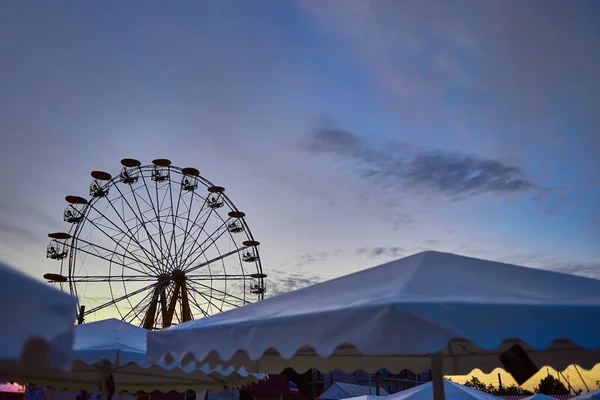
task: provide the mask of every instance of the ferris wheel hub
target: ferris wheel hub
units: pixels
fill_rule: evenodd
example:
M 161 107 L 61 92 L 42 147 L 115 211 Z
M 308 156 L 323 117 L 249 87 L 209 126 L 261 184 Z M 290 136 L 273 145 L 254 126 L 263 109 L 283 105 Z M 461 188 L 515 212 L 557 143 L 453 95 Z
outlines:
M 179 269 L 174 269 L 176 270 L 173 270 L 171 275 L 173 280 L 178 281 L 185 280 L 185 272 Z
M 170 281 L 170 276 L 167 274 L 160 274 L 158 277 L 158 281 L 159 283 L 166 282 Z

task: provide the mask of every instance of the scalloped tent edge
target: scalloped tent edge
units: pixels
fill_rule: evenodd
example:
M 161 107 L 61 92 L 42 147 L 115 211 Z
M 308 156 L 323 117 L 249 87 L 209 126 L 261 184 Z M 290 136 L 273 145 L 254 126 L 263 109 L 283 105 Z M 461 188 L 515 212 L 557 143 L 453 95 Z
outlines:
M 457 374 L 477 368 L 501 367 L 498 356 L 511 347 L 510 338 L 517 338 L 537 365 L 578 364 L 586 368 L 600 359 L 600 281 L 592 279 L 446 253 L 427 251 L 358 272 L 206 318 L 148 334 L 148 354 L 151 359 L 162 359 L 168 352 L 180 363 L 190 353 L 194 359 L 215 364 L 222 362 L 263 372 L 281 371 L 285 367 L 328 370 L 335 369 L 407 368 L 414 371 L 430 366 L 434 382 L 442 382 L 443 374 Z M 435 399 L 443 398 L 443 385 L 438 384 Z M 278 352 L 266 351 L 274 347 Z M 339 346 L 350 343 L 354 346 Z

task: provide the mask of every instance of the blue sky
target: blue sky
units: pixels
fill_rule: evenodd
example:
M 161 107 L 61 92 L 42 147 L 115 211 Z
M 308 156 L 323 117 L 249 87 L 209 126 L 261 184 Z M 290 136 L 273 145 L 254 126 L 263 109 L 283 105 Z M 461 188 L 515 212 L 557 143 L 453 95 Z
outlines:
M 0 192 L 0 257 L 36 277 L 56 267 L 44 255 L 47 232 L 61 230 L 65 194 L 86 193 L 91 169 L 119 172 L 119 159 L 132 156 L 146 163 L 163 156 L 179 166 L 196 166 L 205 177 L 226 187 L 235 204 L 247 213 L 247 220 L 261 244 L 261 253 L 272 293 L 292 289 L 426 249 L 435 249 L 600 277 L 600 231 L 600 79 L 600 4 L 594 1 L 428 2 L 396 1 L 259 1 L 253 2 L 225 1 L 182 1 L 174 5 L 155 1 L 103 2 L 5 2 L 0 5 L 0 127 L 2 131 Z
M 91 170 L 119 171 L 121 158 L 134 157 L 149 165 L 152 159 L 166 157 L 179 167 L 194 166 L 208 179 L 225 187 L 235 204 L 247 214 L 247 221 L 261 246 L 261 256 L 271 295 L 378 264 L 422 250 L 432 249 L 600 277 L 600 78 L 600 3 L 594 0 L 571 2 L 547 0 L 488 2 L 467 1 L 339 0 L 178 1 L 176 5 L 160 1 L 96 2 L 61 1 L 39 2 L 25 0 L 0 3 L 0 128 L 2 132 L 0 160 L 0 258 L 35 277 L 58 267 L 45 257 L 46 233 L 65 229 L 62 220 L 65 194 L 86 194 Z

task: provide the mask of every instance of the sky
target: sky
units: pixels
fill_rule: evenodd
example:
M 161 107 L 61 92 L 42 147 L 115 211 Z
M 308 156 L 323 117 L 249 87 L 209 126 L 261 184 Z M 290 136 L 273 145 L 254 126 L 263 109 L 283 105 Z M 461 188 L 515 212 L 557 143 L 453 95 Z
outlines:
M 511 0 L 500 2 L 465 1 L 341 0 L 178 1 L 176 5 L 160 1 L 94 2 L 25 0 L 0 3 L 0 170 L 0 258 L 36 278 L 58 267 L 44 256 L 48 232 L 63 230 L 62 214 L 65 194 L 86 195 L 92 169 L 119 173 L 121 158 L 133 157 L 148 165 L 154 158 L 168 158 L 179 167 L 194 166 L 211 182 L 224 186 L 259 241 L 263 269 L 268 275 L 268 296 L 369 267 L 416 252 L 432 249 L 600 278 L 600 32 L 600 5 L 597 1 Z

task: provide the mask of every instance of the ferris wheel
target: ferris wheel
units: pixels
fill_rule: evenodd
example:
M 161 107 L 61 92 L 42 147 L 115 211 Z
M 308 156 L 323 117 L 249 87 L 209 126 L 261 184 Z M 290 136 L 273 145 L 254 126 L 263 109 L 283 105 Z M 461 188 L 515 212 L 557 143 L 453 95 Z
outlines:
M 49 233 L 50 242 L 46 250 L 47 258 L 60 262 L 59 273 L 46 273 L 43 278 L 78 297 L 80 311 L 77 319 L 81 324 L 86 316 L 115 317 L 148 329 L 159 329 L 207 316 L 263 299 L 266 288 L 258 247 L 245 220 L 245 216 L 225 194 L 225 190 L 202 177 L 197 169 L 174 167 L 168 159 L 155 159 L 151 165 L 143 165 L 136 159 L 123 159 L 121 173 L 115 176 L 103 171 L 93 171 L 88 198 L 70 195 L 66 197 L 67 206 L 63 214 L 64 222 L 70 225 L 69 231 Z

